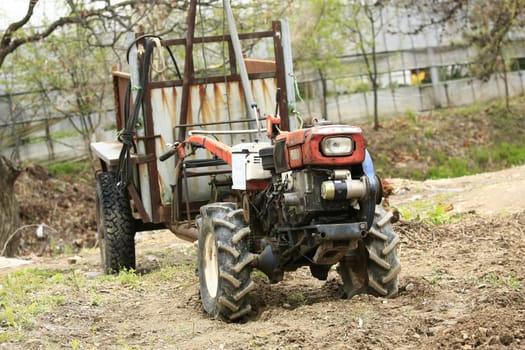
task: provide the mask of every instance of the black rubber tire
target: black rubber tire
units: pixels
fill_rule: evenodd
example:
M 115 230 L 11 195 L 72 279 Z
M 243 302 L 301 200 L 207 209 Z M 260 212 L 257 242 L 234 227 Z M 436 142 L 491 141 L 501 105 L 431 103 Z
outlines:
M 342 278 L 345 297 L 350 298 L 355 295 L 365 293 L 388 298 L 395 297 L 398 292 L 398 276 L 401 269 L 398 253 L 399 238 L 394 231 L 390 220 L 392 216 L 392 212 L 387 212 L 381 205 L 377 205 L 376 207 L 373 225 L 365 239 L 359 243 L 358 248 L 345 256 L 339 263 L 338 272 Z
M 198 221 L 199 231 L 199 274 L 200 294 L 204 310 L 211 318 L 220 318 L 227 321 L 233 321 L 240 320 L 252 310 L 249 298 L 249 292 L 255 288 L 255 283 L 251 280 L 252 263 L 255 258 L 249 251 L 249 244 L 250 228 L 243 223 L 243 209 L 237 209 L 233 203 L 217 203 L 201 207 L 201 217 Z
M 102 172 L 97 174 L 96 179 L 96 206 L 97 234 L 101 257 L 101 263 L 106 274 L 118 273 L 121 269 L 136 269 L 134 235 L 135 235 L 134 220 L 131 213 L 130 202 L 126 195 L 117 190 L 115 174 L 108 172 Z

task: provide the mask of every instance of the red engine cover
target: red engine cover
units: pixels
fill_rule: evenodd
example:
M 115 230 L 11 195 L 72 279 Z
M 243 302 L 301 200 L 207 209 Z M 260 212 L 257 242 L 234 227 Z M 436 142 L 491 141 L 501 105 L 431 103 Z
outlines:
M 297 130 L 289 132 L 284 132 L 277 136 L 275 140 L 274 157 L 277 172 L 280 173 L 291 170 L 314 165 L 334 167 L 343 167 L 363 162 L 365 155 L 365 148 L 362 130 L 358 127 L 343 125 L 320 125 L 310 128 Z M 351 136 L 354 142 L 354 150 L 351 155 L 343 156 L 325 156 L 321 151 L 321 142 L 326 137 L 333 137 L 336 136 Z

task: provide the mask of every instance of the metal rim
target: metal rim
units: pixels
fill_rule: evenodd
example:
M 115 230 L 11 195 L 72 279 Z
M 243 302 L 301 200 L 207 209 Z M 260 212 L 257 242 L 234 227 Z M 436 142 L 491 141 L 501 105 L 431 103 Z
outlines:
M 204 243 L 203 252 L 203 261 L 204 265 L 203 269 L 206 286 L 208 293 L 212 299 L 217 296 L 218 288 L 219 277 L 218 258 L 218 253 L 214 236 L 211 232 L 207 232 Z

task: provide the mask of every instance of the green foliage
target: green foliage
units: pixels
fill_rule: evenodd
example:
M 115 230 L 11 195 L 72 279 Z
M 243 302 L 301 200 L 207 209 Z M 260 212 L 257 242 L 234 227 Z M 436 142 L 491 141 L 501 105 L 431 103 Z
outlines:
M 306 298 L 303 294 L 299 293 L 294 293 L 289 295 L 288 294 L 287 301 L 293 306 L 301 306 L 306 304 Z
M 433 225 L 442 225 L 454 222 L 460 219 L 460 214 L 453 214 L 447 209 L 447 205 L 441 204 L 440 203 L 446 203 L 446 196 L 441 196 L 437 199 L 441 202 L 436 205 L 434 201 L 421 201 L 421 200 L 402 205 L 398 209 L 402 217 L 406 220 L 418 220 Z
M 443 271 L 439 270 L 435 270 L 433 275 L 430 281 L 431 284 L 436 285 L 440 285 L 443 279 L 444 274 Z
M 369 92 L 371 91 L 371 87 L 370 83 L 366 82 L 362 82 L 355 84 L 350 92 L 351 93 L 362 93 Z
M 307 68 L 324 71 L 329 70 L 333 72 L 343 69 L 339 58 L 344 51 L 346 44 L 341 29 L 341 23 L 344 6 L 344 2 L 337 0 L 308 0 L 301 3 L 301 11 L 295 12 L 291 19 L 291 27 L 295 33 L 294 51 L 295 63 L 299 69 Z
M 48 170 L 53 176 L 60 177 L 65 177 L 78 176 L 83 177 L 87 175 L 85 174 L 91 173 L 92 170 L 90 161 L 69 161 L 65 162 L 52 163 L 48 166 Z
M 0 279 L 0 324 L 5 324 L 8 328 L 5 337 L 17 336 L 23 329 L 32 327 L 34 318 L 55 306 L 64 304 L 67 301 L 66 296 L 58 292 L 52 293 L 43 293 L 42 291 L 49 286 L 59 284 L 63 282 L 63 275 L 54 271 L 48 270 L 27 269 L 11 273 Z
M 373 132 L 366 135 L 376 168 L 383 177 L 401 177 L 419 180 L 457 177 L 498 170 L 511 166 L 525 164 L 525 120 L 522 112 L 525 107 L 525 99 L 517 98 L 511 101 L 511 108 L 507 109 L 503 100 L 480 102 L 464 107 L 433 112 L 431 116 L 417 116 L 410 111 L 405 112 L 403 117 L 397 118 L 378 132 L 383 133 L 376 144 Z M 399 155 L 403 156 L 400 161 Z
M 412 110 L 411 109 L 407 109 L 405 112 L 405 116 L 411 121 L 414 123 L 417 123 L 418 121 L 418 117 L 416 113 Z
M 519 165 L 525 163 L 525 148 L 523 145 L 504 142 L 504 143 L 494 149 L 493 154 L 493 158 L 495 161 L 499 161 L 507 163 L 510 165 Z
M 469 165 L 469 161 L 467 159 L 459 158 L 442 158 L 442 153 L 439 153 L 436 160 L 438 164 L 437 166 L 433 166 L 428 170 L 427 177 L 434 179 L 444 178 L 459 177 L 479 172 L 477 171 Z
M 74 338 L 71 342 L 71 344 L 72 350 L 80 350 L 81 348 L 81 342 L 79 340 L 75 339 Z
M 512 274 L 506 277 L 500 275 L 494 272 L 490 272 L 490 273 L 486 275 L 482 278 L 482 282 L 489 284 L 496 287 L 503 286 L 509 287 L 515 289 L 521 289 L 521 284 L 519 280 L 516 276 Z
M 453 216 L 447 211 L 447 207 L 443 205 L 439 204 L 437 204 L 434 209 L 434 210 L 427 212 L 428 216 L 426 220 L 425 221 L 435 225 L 441 225 L 449 223 L 454 220 L 458 218 L 457 216 Z
M 525 13 L 525 2 L 522 0 L 493 0 L 489 1 L 478 1 L 474 3 L 469 12 L 469 27 L 465 32 L 464 36 L 468 43 L 474 46 L 478 52 L 475 64 L 471 66 L 475 75 L 481 78 L 486 78 L 496 72 L 503 72 L 510 69 L 508 66 L 510 62 L 506 62 L 504 47 L 506 43 L 510 42 L 510 33 L 515 29 L 519 29 L 522 24 L 521 16 Z
M 434 136 L 434 130 L 430 129 L 426 129 L 428 130 L 425 130 L 424 134 L 425 138 L 433 138 Z
M 76 136 L 80 136 L 81 134 L 76 130 L 66 130 L 62 131 L 58 131 L 51 134 L 50 135 L 50 139 L 53 140 L 58 140 L 69 137 Z M 47 140 L 46 136 L 31 136 L 28 138 L 28 142 L 32 144 L 44 142 Z
M 136 270 L 130 269 L 128 270 L 124 270 L 120 271 L 118 275 L 115 277 L 118 282 L 122 285 L 128 287 L 128 288 L 138 290 L 141 286 L 141 282 L 135 271 Z

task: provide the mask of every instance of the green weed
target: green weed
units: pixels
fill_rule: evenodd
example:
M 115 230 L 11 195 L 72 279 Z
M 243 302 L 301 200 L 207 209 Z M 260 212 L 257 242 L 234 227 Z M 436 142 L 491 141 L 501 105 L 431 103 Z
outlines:
M 140 290 L 142 286 L 142 282 L 140 278 L 136 273 L 134 269 L 130 269 L 128 270 L 122 270 L 116 275 L 109 275 L 101 276 L 99 280 L 106 281 L 114 281 L 118 283 L 127 288 L 134 290 Z
M 74 338 L 71 342 L 71 346 L 73 350 L 79 350 L 81 347 L 81 342 L 79 340 L 75 339 Z
M 307 300 L 306 301 L 306 297 L 303 294 L 299 293 L 293 293 L 289 295 L 288 294 L 287 300 L 289 303 L 295 306 L 305 305 Z
M 521 284 L 518 278 L 514 275 L 510 275 L 506 277 L 501 276 L 495 273 L 496 272 L 492 272 L 482 277 L 482 282 L 483 282 L 496 287 L 502 286 L 506 286 L 515 289 L 521 289 Z
M 54 271 L 31 269 L 26 269 L 11 273 L 0 279 L 0 324 L 5 324 L 8 328 L 1 336 L 4 340 L 9 339 L 16 339 L 24 329 L 31 328 L 33 324 L 35 317 L 51 309 L 56 306 L 65 304 L 67 300 L 65 296 L 59 292 L 51 293 L 47 293 L 46 290 L 50 285 L 56 285 L 63 282 L 63 275 Z
M 511 144 L 504 142 L 498 147 L 494 151 L 493 157 L 495 161 L 500 161 L 506 163 L 510 165 L 519 165 L 525 163 L 525 146 L 516 144 Z
M 444 278 L 445 273 L 441 270 L 435 270 L 433 275 L 430 281 L 431 284 L 436 285 L 440 285 L 442 282 Z
M 434 204 L 436 200 L 442 203 L 447 203 L 447 195 L 440 195 L 435 200 L 427 201 L 415 201 L 408 204 L 402 205 L 397 208 L 402 216 L 405 220 L 420 220 L 426 223 L 434 225 L 444 225 L 459 220 L 461 216 L 460 214 L 453 214 L 447 209 L 447 205 L 441 204 Z
M 414 123 L 417 123 L 418 121 L 418 116 L 415 112 L 410 109 L 407 109 L 405 112 L 405 116 L 411 121 Z

